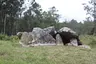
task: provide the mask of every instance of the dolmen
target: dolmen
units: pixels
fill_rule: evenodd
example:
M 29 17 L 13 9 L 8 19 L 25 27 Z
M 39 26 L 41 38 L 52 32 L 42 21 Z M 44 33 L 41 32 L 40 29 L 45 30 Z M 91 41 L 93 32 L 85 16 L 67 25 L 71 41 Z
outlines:
M 61 44 L 66 45 L 77 46 L 87 48 L 91 48 L 89 46 L 85 45 L 84 46 L 82 42 L 81 42 L 77 33 L 71 29 L 67 27 L 64 27 L 56 31 L 55 27 L 53 26 L 48 27 L 43 29 L 38 27 L 33 28 L 32 32 L 18 32 L 17 35 L 20 39 L 19 43 L 24 47 L 38 46 L 53 45 L 60 45 Z

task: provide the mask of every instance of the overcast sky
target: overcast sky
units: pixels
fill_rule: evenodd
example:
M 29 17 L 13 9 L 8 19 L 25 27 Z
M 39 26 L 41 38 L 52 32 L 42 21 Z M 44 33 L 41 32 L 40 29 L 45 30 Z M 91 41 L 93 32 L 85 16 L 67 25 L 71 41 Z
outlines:
M 58 11 L 59 9 L 59 14 L 61 14 L 61 18 L 62 17 L 60 21 L 62 21 L 66 19 L 67 20 L 75 19 L 79 22 L 85 20 L 86 16 L 86 11 L 85 13 L 84 8 L 82 4 L 83 3 L 85 3 L 89 1 L 87 0 L 36 0 L 41 6 L 43 10 L 49 10 L 47 9 L 53 6 L 55 6 Z
M 34 0 L 37 2 L 41 5 L 41 7 L 43 10 L 47 11 L 50 7 L 55 6 L 57 10 L 59 10 L 59 12 L 58 12 L 61 15 L 61 18 L 60 21 L 64 21 L 64 20 L 71 20 L 71 19 L 74 19 L 77 20 L 79 22 L 81 21 L 82 22 L 83 20 L 85 20 L 86 17 L 86 11 L 84 11 L 84 7 L 83 6 L 82 3 L 87 3 L 89 0 Z M 28 0 L 26 0 L 27 2 Z M 26 3 L 28 5 L 28 3 Z M 30 1 L 30 0 L 29 1 Z

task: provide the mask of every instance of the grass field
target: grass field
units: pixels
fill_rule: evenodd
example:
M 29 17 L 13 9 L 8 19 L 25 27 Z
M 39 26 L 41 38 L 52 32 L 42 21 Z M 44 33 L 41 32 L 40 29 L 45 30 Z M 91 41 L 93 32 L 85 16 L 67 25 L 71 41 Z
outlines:
M 1 39 L 0 44 L 0 64 L 96 64 L 96 36 L 90 36 L 86 35 L 88 36 L 82 36 L 80 37 L 81 41 L 90 46 L 91 46 L 91 49 L 87 49 L 78 47 L 66 46 L 61 45 L 57 46 L 45 46 L 31 47 L 27 48 L 21 47 L 19 43 L 17 42 L 19 41 L 2 41 Z

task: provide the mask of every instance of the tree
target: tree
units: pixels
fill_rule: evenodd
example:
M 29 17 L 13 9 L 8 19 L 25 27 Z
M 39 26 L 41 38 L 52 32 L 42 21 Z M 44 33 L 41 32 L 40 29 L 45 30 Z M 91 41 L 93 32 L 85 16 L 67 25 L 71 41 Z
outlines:
M 3 32 L 4 34 L 7 33 L 7 34 L 11 34 L 13 30 L 14 26 L 14 22 L 17 17 L 18 17 L 19 13 L 21 10 L 22 5 L 24 4 L 24 0 L 0 0 L 0 18 L 1 22 L 0 20 L 1 25 L 0 23 L 1 27 L 0 25 L 1 31 L 0 32 L 4 31 Z M 2 28 L 3 28 L 3 29 L 2 30 Z
M 94 35 L 92 34 L 96 33 L 96 2 L 93 2 L 96 0 L 91 0 L 89 1 L 88 1 L 90 5 L 89 5 L 85 3 L 83 3 L 84 7 L 85 8 L 83 9 L 87 11 L 87 15 L 89 15 L 94 18 L 94 26 L 90 32 L 90 34 Z
M 42 10 L 40 5 L 34 0 L 33 0 L 29 3 L 31 3 L 31 5 L 29 5 L 29 9 L 25 11 L 22 17 L 20 18 L 19 19 L 16 23 L 16 28 L 17 26 L 16 31 L 16 32 L 21 31 L 32 31 L 33 27 L 36 27 L 34 26 L 39 27 L 40 25 L 42 15 L 41 12 Z
M 50 8 L 49 9 L 48 11 L 44 11 L 42 14 L 42 20 L 44 24 L 45 22 L 45 25 L 49 26 L 53 26 L 53 24 L 56 28 L 57 27 L 57 23 L 58 25 L 60 15 L 57 13 L 58 11 L 54 6 Z

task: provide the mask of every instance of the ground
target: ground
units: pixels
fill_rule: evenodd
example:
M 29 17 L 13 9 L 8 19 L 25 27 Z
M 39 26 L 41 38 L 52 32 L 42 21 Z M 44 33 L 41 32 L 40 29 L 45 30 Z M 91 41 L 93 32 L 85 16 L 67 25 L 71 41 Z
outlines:
M 65 46 L 61 45 L 55 46 L 45 46 L 31 47 L 27 48 L 21 47 L 19 43 L 17 42 L 19 41 L 0 41 L 0 64 L 96 64 L 96 36 L 92 36 L 86 35 L 88 36 L 82 36 L 80 37 L 81 41 L 90 46 L 91 46 L 91 49 L 79 48 L 81 47 Z

